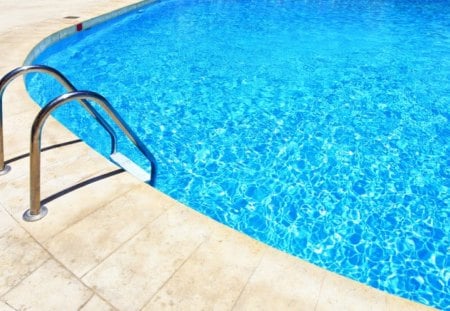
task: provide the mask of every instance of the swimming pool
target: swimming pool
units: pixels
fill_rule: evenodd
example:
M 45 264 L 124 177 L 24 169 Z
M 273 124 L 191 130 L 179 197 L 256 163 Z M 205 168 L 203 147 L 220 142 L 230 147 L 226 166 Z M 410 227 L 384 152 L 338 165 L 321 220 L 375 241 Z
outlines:
M 392 293 L 443 309 L 450 305 L 449 239 L 450 171 L 450 84 L 450 8 L 447 1 L 331 1 L 163 1 L 62 40 L 45 51 L 33 62 L 50 65 L 62 71 L 78 88 L 96 91 L 104 95 L 154 153 L 159 165 L 157 188 L 209 216 L 266 243 L 328 269 Z M 75 106 L 58 111 L 58 118 L 100 152 L 109 154 L 108 137 Z M 28 82 L 30 93 L 43 105 L 62 91 L 49 80 L 35 74 Z M 126 145 L 124 152 L 142 164 L 147 164 Z

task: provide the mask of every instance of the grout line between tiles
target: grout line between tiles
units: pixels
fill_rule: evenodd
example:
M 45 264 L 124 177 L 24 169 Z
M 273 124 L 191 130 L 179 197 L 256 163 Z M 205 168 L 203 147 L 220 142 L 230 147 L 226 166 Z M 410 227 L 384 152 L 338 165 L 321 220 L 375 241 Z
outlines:
M 119 310 L 114 306 L 107 300 L 97 292 L 96 291 L 96 290 L 89 287 L 88 287 L 92 292 L 92 296 L 81 306 L 76 310 L 81 311 L 93 298 L 97 297 L 110 307 L 111 309 L 115 311 Z M 83 285 L 84 285 L 86 286 L 87 285 L 83 283 Z
M 79 278 L 69 269 L 61 262 L 55 257 L 33 237 L 31 236 L 32 239 L 43 248 L 43 249 L 50 257 L 51 258 L 46 259 L 39 267 L 32 272 L 27 275 L 27 277 L 23 278 L 20 283 L 21 283 L 35 272 L 45 264 L 51 260 L 55 261 L 59 266 L 67 272 L 82 285 L 87 289 L 92 292 L 96 294 L 97 294 L 91 287 L 87 285 Z M 14 288 L 18 286 L 20 284 L 17 284 Z
M 201 246 L 211 239 L 211 233 L 210 235 L 200 242 L 195 248 L 192 252 L 180 265 L 172 274 L 155 292 L 142 306 L 140 309 L 141 310 L 145 308 L 160 291 L 170 282 L 174 276 L 197 252 Z
M 322 278 L 319 290 L 318 296 L 316 302 L 314 306 L 314 310 L 317 310 L 319 302 L 321 298 L 322 294 L 322 289 L 325 283 L 326 277 L 327 277 L 327 273 L 324 273 L 323 277 Z
M 2 298 L 0 301 L 2 302 L 10 308 L 12 309 L 10 310 L 19 311 L 17 309 L 13 307 L 8 303 L 4 300 Z
M 388 300 L 388 295 L 384 292 L 383 291 L 384 296 L 383 294 L 384 299 L 385 309 L 387 311 L 389 311 Z
M 46 258 L 41 264 L 34 269 L 30 271 L 19 280 L 15 285 L 10 288 L 4 293 L 1 295 L 2 301 L 5 296 L 19 286 L 29 277 L 42 267 L 44 265 L 52 259 L 51 257 Z
M 86 276 L 91 272 L 94 270 L 114 254 L 126 244 L 136 237 L 137 236 L 142 232 L 150 225 L 160 218 L 172 208 L 173 207 L 168 207 L 168 209 L 163 211 L 156 217 L 151 221 L 142 226 L 143 227 L 139 230 L 128 239 L 125 241 L 121 243 L 98 263 L 90 269 L 80 276 L 80 280 Z
M 89 287 L 87 287 L 91 289 L 94 294 L 93 297 L 97 296 L 100 299 L 104 302 L 115 311 L 120 309 L 117 308 L 113 305 L 100 294 L 94 289 Z M 87 284 L 82 283 L 85 285 Z
M 243 287 L 242 288 L 238 296 L 235 300 L 232 307 L 231 306 L 231 310 L 236 310 L 236 305 L 240 299 L 243 293 L 247 287 L 249 283 L 256 271 L 260 266 L 263 259 L 267 254 L 269 250 L 266 248 L 265 248 L 262 254 L 261 254 L 257 264 L 256 264 Z
M 77 218 L 75 221 L 68 223 L 68 225 L 62 229 L 56 232 L 52 235 L 43 241 L 41 242 L 44 244 L 48 243 L 49 241 L 70 228 L 75 225 L 79 223 L 98 211 L 103 209 L 107 207 L 110 203 L 116 200 L 121 196 L 126 194 L 134 189 L 134 187 L 131 187 L 130 189 L 124 192 L 122 192 L 118 194 L 117 193 L 113 196 L 112 196 L 107 200 L 105 200 L 105 203 L 89 212 L 82 217 L 81 218 Z
M 89 301 L 93 299 L 94 296 L 95 298 L 95 294 L 93 291 L 92 294 L 82 305 L 78 307 L 78 310 L 80 310 L 85 307 L 88 303 Z
M 67 267 L 60 261 L 45 247 L 28 232 L 20 224 L 7 210 L 5 210 L 12 219 L 18 224 L 20 228 L 24 230 L 33 241 L 42 248 L 42 249 L 49 257 L 43 261 L 42 264 L 37 267 L 33 270 L 26 274 L 23 278 L 7 291 L 1 295 L 2 301 L 4 296 L 5 296 L 14 289 L 18 286 L 26 279 L 48 262 L 51 260 L 53 260 L 65 270 L 74 278 L 81 284 L 86 288 L 90 290 L 93 294 L 99 297 L 115 310 L 117 310 L 111 303 L 102 296 L 93 288 L 86 284 L 81 278 L 76 275 Z M 84 305 L 93 297 L 91 296 Z M 79 309 L 82 307 L 80 305 Z M 15 308 L 12 309 L 16 310 Z

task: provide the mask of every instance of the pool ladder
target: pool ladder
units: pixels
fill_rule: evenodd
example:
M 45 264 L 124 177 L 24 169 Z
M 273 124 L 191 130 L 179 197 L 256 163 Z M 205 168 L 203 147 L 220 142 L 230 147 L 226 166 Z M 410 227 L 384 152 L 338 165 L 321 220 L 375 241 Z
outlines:
M 82 105 L 90 114 L 108 133 L 111 139 L 111 148 L 110 159 L 118 165 L 127 170 L 136 172 L 137 177 L 145 181 L 154 186 L 156 181 L 157 169 L 156 161 L 153 155 L 145 146 L 127 125 L 104 97 L 97 93 L 89 91 L 78 91 L 68 79 L 57 70 L 51 67 L 42 65 L 21 66 L 6 74 L 0 81 L 0 175 L 5 175 L 11 170 L 10 166 L 6 165 L 4 158 L 2 98 L 6 87 L 14 80 L 18 77 L 30 73 L 44 73 L 49 75 L 56 79 L 68 92 L 55 98 L 45 105 L 39 112 L 34 120 L 31 130 L 30 151 L 30 207 L 23 215 L 24 221 L 36 221 L 44 217 L 48 211 L 44 205 L 41 205 L 40 192 L 40 171 L 41 139 L 42 129 L 50 113 L 67 103 L 72 101 L 76 101 Z M 147 174 L 134 163 L 121 153 L 117 151 L 117 137 L 113 129 L 88 101 L 93 101 L 100 105 L 108 115 L 125 134 L 128 138 L 150 162 L 150 174 Z

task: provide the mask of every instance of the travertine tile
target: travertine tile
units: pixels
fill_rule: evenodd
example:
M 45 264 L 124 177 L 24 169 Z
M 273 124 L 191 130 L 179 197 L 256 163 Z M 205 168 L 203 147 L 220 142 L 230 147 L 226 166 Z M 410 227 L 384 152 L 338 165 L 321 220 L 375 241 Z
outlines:
M 77 148 L 73 145 L 55 148 L 59 144 L 66 143 L 78 140 L 80 139 L 72 135 L 62 135 L 58 131 L 59 135 L 46 135 L 42 137 L 41 154 L 42 165 L 51 167 L 59 162 L 63 162 L 68 159 L 71 160 L 84 155 L 83 150 L 73 149 L 71 153 L 69 148 Z M 22 133 L 18 132 L 13 135 L 5 134 L 5 150 L 7 153 L 5 159 L 8 160 L 12 160 L 19 156 L 23 157 L 27 156 L 25 161 L 27 174 L 29 173 L 29 164 L 30 160 L 29 156 L 30 150 L 29 146 L 30 142 L 29 136 L 30 136 L 29 127 L 26 127 L 26 132 Z M 17 166 L 16 162 L 11 162 L 11 167 Z M 82 143 L 78 143 L 78 148 L 82 145 Z M 54 147 L 50 150 L 46 150 L 50 147 Z M 20 143 L 16 143 L 16 141 L 20 141 Z M 17 119 L 21 119 L 19 116 Z M 15 141 L 12 143 L 9 141 Z
M 21 310 L 75 310 L 85 304 L 88 299 L 92 296 L 92 292 L 80 282 L 75 277 L 53 260 L 50 259 L 38 269 L 25 279 L 15 288 L 3 297 L 4 301 L 16 309 Z
M 325 270 L 319 268 L 296 258 L 273 249 L 269 249 L 258 266 L 235 306 L 235 310 L 314 310 L 318 300 L 321 286 L 326 274 Z
M 15 311 L 14 309 L 9 306 L 5 303 L 1 301 L 0 302 L 0 310 L 3 311 Z
M 147 224 L 152 221 L 170 207 L 178 203 L 151 189 L 144 189 L 150 186 L 142 184 L 131 191 L 125 193 L 102 208 L 96 211 L 51 239 L 45 245 L 52 254 L 75 274 L 80 277 L 93 268 L 102 261 L 123 243 L 128 240 L 136 234 Z
M 29 223 L 22 221 L 22 214 L 29 208 L 29 192 L 28 179 L 18 179 L 6 184 L 4 188 L 0 192 L 8 207 L 8 210 L 38 241 L 43 242 L 74 223 L 80 220 L 97 209 L 102 207 L 110 201 L 133 188 L 141 183 L 126 173 L 120 173 L 120 174 L 101 179 L 90 184 L 79 188 L 60 197 L 46 204 L 49 211 L 47 216 L 37 222 Z M 45 199 L 51 190 L 55 193 L 62 191 L 83 182 L 79 176 L 73 176 L 69 182 L 68 178 L 61 169 L 60 176 L 42 182 L 43 194 L 40 198 Z M 100 177 L 108 172 L 101 171 L 91 176 L 83 176 L 84 180 L 92 178 Z
M 25 223 L 24 226 L 34 237 L 40 241 L 46 241 L 57 233 L 82 219 L 94 211 L 100 208 L 112 200 L 133 188 L 137 184 L 136 180 L 125 173 L 120 174 L 97 181 L 90 185 L 78 189 L 46 204 L 50 213 L 46 217 L 39 221 L 40 224 L 34 223 Z M 94 176 L 100 176 L 103 174 L 98 174 Z
M 2 224 L 6 224 L 8 228 L 2 228 L 2 232 L 0 236 L 0 295 L 5 293 L 15 286 L 30 273 L 40 266 L 49 256 L 24 230 L 17 225 L 12 224 L 13 220 L 6 221 L 2 219 Z M 9 216 L 1 209 L 0 218 L 9 218 Z
M 214 232 L 208 241 L 204 243 L 172 277 L 169 281 L 153 298 L 143 310 L 169 310 L 173 309 L 182 310 L 230 310 L 259 262 L 263 252 L 264 246 L 258 242 L 235 232 L 230 229 L 224 229 L 217 225 L 221 229 Z
M 43 200 L 46 197 L 78 183 L 97 174 L 118 169 L 113 164 L 106 161 L 100 155 L 93 151 L 83 144 L 78 143 L 67 146 L 60 147 L 50 150 L 41 153 L 41 196 Z M 0 190 L 2 193 L 2 201 L 12 205 L 25 197 L 28 199 L 29 190 L 30 162 L 29 156 L 9 164 L 12 166 L 12 171 L 0 179 L 0 184 L 4 185 Z
M 5 160 L 9 159 L 13 155 L 17 155 L 25 151 L 29 152 L 30 136 L 30 132 L 33 121 L 39 110 L 38 106 L 30 103 L 27 105 L 19 104 L 21 101 L 19 90 L 25 90 L 24 84 L 17 81 L 11 84 L 6 88 L 3 98 L 4 115 L 8 117 L 4 121 L 4 142 Z
M 0 204 L 0 236 L 17 226 L 19 226 L 18 225 L 10 215 L 5 211 L 4 207 Z
M 388 311 L 404 310 L 411 311 L 429 311 L 436 310 L 436 309 L 420 304 L 389 294 L 386 294 L 386 298 L 387 308 Z
M 18 34 L 16 32 L 10 31 L 10 34 L 1 31 L 1 23 L 0 26 L 0 39 L 2 43 L 2 49 L 0 49 L 0 54 L 2 66 L 1 77 L 8 72 L 22 63 L 23 59 L 18 58 L 20 52 L 18 53 L 11 53 L 17 45 L 11 38 Z
M 114 311 L 115 309 L 106 302 L 100 298 L 96 295 L 94 295 L 84 306 L 79 309 L 79 311 Z
M 386 310 L 386 297 L 384 293 L 336 274 L 328 272 L 324 280 L 316 310 L 320 311 L 325 310 L 356 310 L 354 311 L 363 310 Z
M 136 236 L 84 277 L 83 281 L 94 289 L 114 306 L 122 310 L 139 310 L 150 299 L 206 238 L 210 232 L 209 221 L 204 221 L 202 217 L 196 213 L 185 208 L 177 207 L 171 209 L 146 227 Z
M 7 175 L 0 176 L 0 201 L 3 205 L 6 211 L 7 210 L 17 221 L 18 219 L 15 214 L 16 210 L 24 211 L 28 207 L 29 193 L 28 177 L 25 175 L 28 174 L 23 165 L 21 167 L 11 166 L 11 170 Z

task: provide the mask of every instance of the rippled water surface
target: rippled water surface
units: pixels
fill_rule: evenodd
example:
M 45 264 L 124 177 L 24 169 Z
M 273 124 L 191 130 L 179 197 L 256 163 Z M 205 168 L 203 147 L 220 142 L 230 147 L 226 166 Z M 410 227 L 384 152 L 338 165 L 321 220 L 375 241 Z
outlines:
M 62 71 L 78 88 L 98 91 L 107 98 L 154 153 L 159 165 L 157 188 L 205 214 L 268 244 L 318 265 L 386 291 L 443 309 L 450 305 L 450 124 L 450 1 L 372 0 L 263 1 L 250 0 L 218 1 L 195 0 L 191 1 L 163 1 L 64 40 L 45 51 L 35 62 L 51 65 Z M 60 110 L 57 117 L 102 153 L 109 154 L 108 137 L 77 108 L 68 107 Z M 31 93 L 42 105 L 61 91 L 49 81 L 36 74 L 28 82 Z M 122 151 L 146 165 L 127 144 Z

